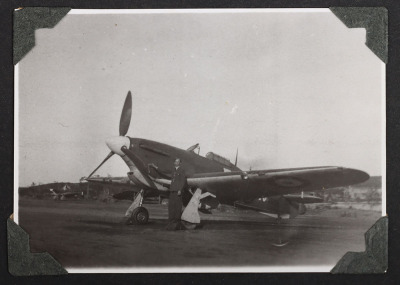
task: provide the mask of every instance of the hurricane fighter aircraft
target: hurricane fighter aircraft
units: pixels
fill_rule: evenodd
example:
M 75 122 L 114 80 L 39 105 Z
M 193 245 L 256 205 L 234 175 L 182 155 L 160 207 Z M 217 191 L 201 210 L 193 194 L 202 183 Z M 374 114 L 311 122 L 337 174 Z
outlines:
M 336 187 L 346 186 L 363 182 L 369 179 L 369 174 L 359 170 L 334 166 L 307 167 L 297 168 L 243 171 L 237 166 L 237 155 L 234 163 L 214 153 L 210 152 L 204 157 L 196 153 L 197 144 L 185 150 L 162 143 L 140 138 L 133 138 L 126 136 L 130 124 L 132 111 L 132 96 L 129 90 L 124 104 L 120 120 L 119 135 L 106 140 L 106 144 L 111 151 L 95 170 L 86 178 L 90 182 L 102 182 L 97 178 L 91 178 L 95 171 L 103 165 L 113 155 L 119 155 L 129 168 L 126 183 L 133 184 L 132 191 L 138 192 L 135 199 L 125 215 L 130 222 L 137 224 L 147 224 L 150 213 L 142 206 L 143 197 L 147 195 L 167 195 L 171 181 L 168 177 L 172 175 L 173 165 L 176 158 L 180 158 L 187 177 L 187 185 L 189 189 L 183 198 L 183 202 L 186 207 L 182 215 L 182 220 L 195 224 L 200 223 L 200 217 L 197 210 L 206 211 L 214 209 L 221 203 L 252 210 L 277 218 L 293 218 L 306 212 L 304 204 L 319 202 L 323 199 L 308 193 Z M 108 182 L 113 183 L 111 178 Z

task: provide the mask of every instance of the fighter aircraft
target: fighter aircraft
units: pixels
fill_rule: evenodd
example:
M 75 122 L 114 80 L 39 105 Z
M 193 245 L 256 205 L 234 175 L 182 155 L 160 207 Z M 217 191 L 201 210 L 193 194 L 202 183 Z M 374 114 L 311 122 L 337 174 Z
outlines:
M 62 189 L 62 192 L 57 193 L 52 189 L 50 189 L 51 194 L 53 199 L 56 200 L 65 200 L 68 198 L 82 198 L 83 196 L 83 192 L 79 191 L 69 191 L 72 189 L 66 184 L 65 184 Z
M 360 183 L 369 179 L 369 175 L 361 170 L 332 166 L 310 167 L 244 171 L 237 167 L 237 155 L 234 164 L 227 159 L 212 152 L 207 153 L 204 157 L 194 151 L 199 148 L 198 143 L 185 150 L 162 143 L 141 138 L 133 138 L 126 136 L 130 124 L 132 112 L 132 96 L 130 90 L 126 97 L 120 120 L 119 131 L 119 136 L 108 138 L 105 143 L 111 151 L 95 170 L 86 178 L 91 183 L 99 180 L 91 177 L 112 155 L 119 155 L 129 168 L 129 172 L 127 172 L 128 182 L 135 185 L 135 191 L 140 191 L 125 215 L 134 224 L 147 224 L 149 216 L 147 209 L 142 206 L 143 196 L 147 193 L 168 193 L 171 180 L 164 177 L 172 174 L 173 164 L 176 158 L 180 158 L 187 177 L 188 193 L 189 197 L 183 197 L 184 203 L 187 205 L 182 215 L 182 220 L 195 224 L 200 223 L 199 210 L 206 210 L 215 209 L 220 203 L 253 210 L 262 213 L 278 218 L 293 218 L 306 212 L 304 204 L 309 203 L 322 202 L 321 198 L 308 194 L 310 192 Z

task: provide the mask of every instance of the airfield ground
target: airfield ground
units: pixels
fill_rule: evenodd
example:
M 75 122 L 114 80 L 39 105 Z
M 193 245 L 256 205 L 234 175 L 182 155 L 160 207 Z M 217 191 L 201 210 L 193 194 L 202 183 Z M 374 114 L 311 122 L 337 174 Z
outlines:
M 171 232 L 165 230 L 167 211 L 167 205 L 150 204 L 144 205 L 150 211 L 150 223 L 144 226 L 126 225 L 122 222 L 125 211 L 129 205 L 129 201 L 120 201 L 113 203 L 105 203 L 87 200 L 72 200 L 62 201 L 27 199 L 20 199 L 19 214 L 19 225 L 30 234 L 31 252 L 48 252 L 66 268 L 124 267 L 160 267 L 171 266 L 181 268 L 185 266 L 297 266 L 334 266 L 347 251 L 365 251 L 364 233 L 380 218 L 380 212 L 350 209 L 334 209 L 314 210 L 292 220 L 284 221 L 278 225 L 275 220 L 254 212 L 245 212 L 228 208 L 210 215 L 201 214 L 204 224 L 201 229 Z M 286 246 L 275 246 L 287 242 Z

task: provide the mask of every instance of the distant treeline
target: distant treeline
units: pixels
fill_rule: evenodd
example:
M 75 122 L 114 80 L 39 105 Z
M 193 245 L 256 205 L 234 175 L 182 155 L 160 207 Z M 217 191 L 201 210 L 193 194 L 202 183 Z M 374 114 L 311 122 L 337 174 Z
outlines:
M 372 203 L 381 202 L 382 198 L 382 180 L 381 176 L 371 176 L 370 179 L 362 183 L 345 187 L 341 187 L 329 189 L 323 192 L 323 197 L 326 202 L 370 202 Z
M 364 187 L 370 187 L 381 188 L 382 186 L 382 177 L 380 176 L 371 176 L 368 180 L 362 183 L 351 186 L 354 187 L 359 188 Z
M 54 194 L 49 190 L 52 189 L 57 193 L 60 194 L 67 192 L 80 192 L 87 198 L 104 200 L 108 198 L 111 194 L 116 193 L 123 191 L 128 191 L 132 189 L 129 186 L 113 185 L 108 184 L 106 185 L 95 183 L 82 182 L 80 183 L 58 182 L 53 182 L 53 183 L 33 185 L 26 187 L 19 187 L 19 195 L 22 197 L 29 197 L 39 199 L 47 198 L 51 198 Z M 65 187 L 68 190 L 64 190 Z
M 53 182 L 53 183 L 33 185 L 26 187 L 19 187 L 19 195 L 22 197 L 27 197 L 40 198 L 51 197 L 53 193 L 49 190 L 52 189 L 57 193 L 70 192 L 82 192 L 85 196 L 88 191 L 88 182 L 83 183 L 79 183 L 57 182 Z M 90 185 L 90 194 L 95 196 L 104 189 L 99 185 Z M 63 189 L 66 185 L 68 189 L 66 191 Z

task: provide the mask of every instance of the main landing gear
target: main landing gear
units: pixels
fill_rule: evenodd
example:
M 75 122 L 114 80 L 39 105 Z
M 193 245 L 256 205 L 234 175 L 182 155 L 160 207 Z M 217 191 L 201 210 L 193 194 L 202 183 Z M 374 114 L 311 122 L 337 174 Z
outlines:
M 149 215 L 148 210 L 142 206 L 144 194 L 144 190 L 141 190 L 136 197 L 131 205 L 128 209 L 125 214 L 126 219 L 124 224 L 130 225 L 135 224 L 139 225 L 143 225 L 148 223 Z M 182 214 L 181 219 L 184 222 L 186 222 L 193 226 L 200 224 L 200 217 L 198 212 L 200 200 L 208 196 L 216 196 L 208 192 L 202 194 L 202 190 L 198 188 L 193 195 L 191 199 Z M 188 228 L 188 224 L 184 225 Z
M 148 223 L 149 215 L 148 210 L 142 206 L 143 199 L 144 195 L 144 191 L 142 190 L 141 190 L 136 197 L 131 205 L 128 209 L 125 214 L 126 219 L 125 224 L 129 225 L 134 224 L 143 225 Z

